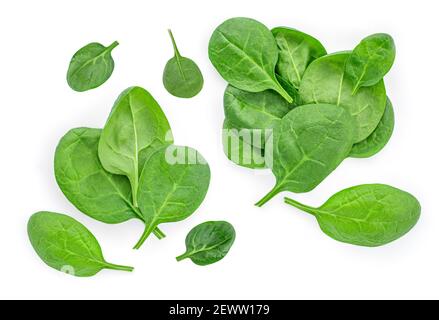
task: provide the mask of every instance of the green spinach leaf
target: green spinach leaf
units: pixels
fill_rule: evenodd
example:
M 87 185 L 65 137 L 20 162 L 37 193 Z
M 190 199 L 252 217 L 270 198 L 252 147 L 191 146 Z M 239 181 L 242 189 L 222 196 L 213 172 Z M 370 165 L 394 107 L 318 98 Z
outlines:
M 354 84 L 350 78 L 345 76 L 345 65 L 351 54 L 345 52 L 326 56 L 318 59 L 311 63 L 306 71 L 302 81 L 299 93 L 304 104 L 323 103 L 333 104 L 342 107 L 348 111 L 353 118 L 356 125 L 356 130 L 354 142 L 357 143 L 367 138 L 375 129 L 382 118 L 386 105 L 387 96 L 383 80 L 376 85 L 359 89 L 356 95 L 352 95 Z
M 318 40 L 309 35 L 294 29 L 283 27 L 279 27 L 272 30 L 272 32 L 276 40 L 279 50 L 279 59 L 276 66 L 276 71 L 282 78 L 286 80 L 298 90 L 307 66 L 314 60 L 327 54 L 326 50 Z
M 230 223 L 222 221 L 216 222 L 206 222 L 195 227 L 188 235 L 186 239 L 186 246 L 187 250 L 185 254 L 177 257 L 177 261 L 179 262 L 185 259 L 191 259 L 196 264 L 200 266 L 205 266 L 213 264 L 220 261 L 227 255 L 235 240 L 236 234 L 234 228 Z
M 79 222 L 68 216 L 56 213 L 46 212 L 38 212 L 31 217 L 28 223 L 28 236 L 33 247 L 40 258 L 49 266 L 57 270 L 79 277 L 87 277 L 94 276 L 103 269 L 107 269 L 132 272 L 134 270 L 132 267 L 116 265 L 106 262 L 103 256 L 101 248 L 98 242 L 91 232 Z
M 287 198 L 286 203 L 298 208 L 315 216 L 318 221 L 323 232 L 335 240 L 355 245 L 373 247 L 385 245 L 402 237 L 414 227 L 420 218 L 421 210 L 420 204 L 416 198 L 410 194 L 390 186 L 378 184 L 372 184 L 353 187 L 342 191 L 333 196 L 322 206 L 318 208 L 309 207 Z
M 336 169 L 349 153 L 353 144 L 354 127 L 352 118 L 344 109 L 334 105 L 320 104 L 302 106 L 294 109 L 284 117 L 273 133 L 273 143 L 266 143 L 265 156 L 267 161 L 272 164 L 272 170 L 276 178 L 276 186 L 260 201 L 255 205 L 262 206 L 283 190 L 298 193 L 309 192 L 321 183 L 332 171 Z
M 383 149 L 389 141 L 393 133 L 395 121 L 394 116 L 394 110 L 391 102 L 388 98 L 385 111 L 383 117 L 375 130 L 369 137 L 362 141 L 358 143 L 354 144 L 349 156 L 355 158 L 366 158 L 371 157 L 375 155 Z
M 274 37 L 268 28 L 261 23 L 255 20 L 247 18 L 233 18 L 226 21 L 215 30 L 210 40 L 209 47 L 209 56 L 212 63 L 217 70 L 225 80 L 235 87 L 250 92 L 259 92 L 271 89 L 276 91 L 286 100 L 290 103 L 294 102 L 292 98 L 279 83 L 275 75 L 275 69 L 279 53 Z
M 120 44 L 117 41 L 108 47 L 98 43 L 92 43 L 80 49 L 73 57 L 70 63 L 67 75 L 67 82 L 72 89 L 79 92 L 84 92 L 99 87 L 109 79 L 113 72 L 114 68 L 114 61 L 111 55 L 112 51 Z
M 225 91 L 224 100 L 224 108 L 226 119 L 237 128 L 244 129 L 251 129 L 270 130 L 294 107 L 274 91 L 270 90 L 257 93 L 253 93 L 241 90 L 229 85 Z
M 138 209 L 132 203 L 131 187 L 129 181 L 126 177 L 119 175 L 115 175 L 105 171 L 100 162 L 98 155 L 98 145 L 102 130 L 98 129 L 82 128 L 77 128 L 69 131 L 60 141 L 56 150 L 55 157 L 55 174 L 56 180 L 60 188 L 68 200 L 79 210 L 92 218 L 105 223 L 114 224 L 118 224 L 134 218 L 143 220 L 143 216 Z M 164 237 L 163 233 L 158 229 L 153 232 L 160 239 Z
M 229 160 L 240 166 L 251 169 L 266 169 L 267 167 L 264 156 L 264 149 L 256 146 L 252 145 L 253 137 L 253 130 L 237 129 L 231 125 L 229 121 L 225 119 L 223 127 L 223 134 L 222 139 L 224 152 Z
M 165 145 L 173 143 L 172 135 L 170 126 L 166 117 L 159 105 L 154 99 L 149 92 L 142 88 L 138 87 L 132 87 L 123 92 L 118 99 L 115 104 L 107 122 L 103 130 L 99 144 L 99 158 L 104 168 L 111 173 L 121 175 L 127 176 L 130 181 L 132 189 L 133 203 L 136 208 L 138 205 L 137 200 L 138 182 L 141 171 L 146 160 L 155 150 Z
M 204 84 L 204 80 L 201 71 L 195 62 L 188 58 L 181 56 L 176 44 L 174 37 L 170 29 L 169 34 L 173 43 L 174 51 L 174 57 L 168 61 L 163 74 L 163 83 L 168 92 L 176 97 L 185 98 L 191 98 L 196 96 L 202 89 Z
M 149 158 L 142 172 L 139 188 L 139 207 L 144 217 L 146 228 L 144 233 L 134 249 L 139 249 L 152 232 L 159 224 L 180 221 L 185 219 L 192 215 L 195 211 L 202 203 L 207 193 L 210 181 L 210 169 L 205 159 L 195 150 L 188 147 L 169 146 L 158 150 Z
M 395 44 L 391 36 L 387 34 L 374 34 L 362 40 L 361 42 L 354 50 L 347 61 L 346 66 L 346 74 L 351 78 L 354 85 L 352 94 L 356 94 L 361 87 L 366 87 L 375 85 L 383 79 L 385 75 L 389 72 L 395 60 L 396 52 Z

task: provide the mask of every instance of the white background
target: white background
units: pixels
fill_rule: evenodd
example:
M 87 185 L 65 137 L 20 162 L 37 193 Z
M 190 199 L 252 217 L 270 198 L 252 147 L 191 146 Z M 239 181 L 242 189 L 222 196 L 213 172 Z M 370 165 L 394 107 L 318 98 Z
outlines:
M 2 171 L 0 187 L 0 298 L 181 299 L 276 299 L 439 298 L 439 256 L 438 127 L 439 107 L 437 102 L 439 61 L 437 1 L 372 0 L 359 2 L 350 0 L 276 1 L 228 1 L 166 1 L 15 0 L 0 2 L 0 68 L 1 148 L 0 167 Z M 282 25 L 297 28 L 320 39 L 329 52 L 351 49 L 365 36 L 378 32 L 390 32 L 397 44 L 397 60 L 386 80 L 388 92 L 395 106 L 396 128 L 391 142 L 377 157 L 364 160 L 348 159 L 314 191 L 308 194 L 289 195 L 310 205 L 319 205 L 334 193 L 344 188 L 363 183 L 388 183 L 417 195 L 423 207 L 422 217 L 415 229 L 402 239 L 387 246 L 375 249 L 356 247 L 335 242 L 321 232 L 314 218 L 285 205 L 280 195 L 260 210 L 252 205 L 275 184 L 271 172 L 257 173 L 232 165 L 222 153 L 220 129 L 223 121 L 222 96 L 226 85 L 209 62 L 207 52 L 208 41 L 214 28 L 226 19 L 235 16 L 246 16 L 260 20 L 270 28 Z M 168 236 L 163 242 L 150 238 L 138 253 L 130 249 L 144 230 L 141 223 L 134 221 L 120 225 L 106 225 L 95 221 L 80 213 L 64 198 L 55 181 L 53 171 L 53 156 L 58 141 L 69 129 L 82 126 L 103 127 L 114 101 L 121 91 L 133 85 L 143 86 L 155 96 L 168 116 L 178 144 L 195 147 L 210 161 L 213 177 L 208 195 L 200 210 L 184 222 L 161 226 Z M 29 216 L 39 210 L 67 213 L 85 224 L 98 237 L 108 261 L 137 267 L 133 274 L 105 271 L 92 278 L 83 279 L 67 276 L 49 268 L 39 260 L 27 239 L 26 226 Z M 205 220 L 229 220 L 237 229 L 237 240 L 229 255 L 218 264 L 202 268 L 188 261 L 177 263 L 175 257 L 184 251 L 184 238 L 191 228 Z M 76 93 L 68 87 L 65 77 L 70 57 L 83 45 L 96 41 L 108 45 L 115 40 L 121 44 L 114 52 L 116 67 L 112 78 L 101 87 L 86 93 Z M 177 99 L 167 93 L 161 83 L 163 67 L 173 53 L 166 29 L 172 28 L 182 54 L 196 60 L 205 75 L 205 88 L 199 96 L 190 100 Z

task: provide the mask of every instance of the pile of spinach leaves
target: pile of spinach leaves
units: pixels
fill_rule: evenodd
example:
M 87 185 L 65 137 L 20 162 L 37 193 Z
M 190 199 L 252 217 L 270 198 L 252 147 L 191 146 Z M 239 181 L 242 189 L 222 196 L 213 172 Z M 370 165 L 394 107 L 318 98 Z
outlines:
M 223 101 L 225 117 L 223 132 L 224 152 L 229 159 L 240 166 L 251 169 L 271 169 L 276 178 L 276 183 L 273 189 L 255 205 L 262 206 L 282 191 L 305 193 L 313 190 L 347 158 L 366 158 L 374 156 L 385 147 L 392 135 L 395 123 L 393 106 L 387 95 L 384 78 L 394 64 L 396 51 L 392 37 L 387 34 L 375 34 L 365 38 L 351 51 L 328 54 L 325 48 L 316 38 L 295 29 L 280 27 L 270 30 L 261 22 L 248 18 L 233 18 L 224 22 L 213 32 L 209 45 L 209 58 L 219 74 L 228 82 Z M 353 244 L 370 246 L 383 245 L 400 237 L 413 227 L 419 218 L 420 207 L 414 197 L 392 187 L 375 184 L 353 189 L 347 192 L 355 193 L 358 188 L 364 192 L 364 197 L 344 204 L 345 215 L 353 214 L 348 223 L 331 212 L 323 214 L 318 208 L 312 212 L 321 221 L 326 219 L 324 231 L 339 240 Z M 357 213 L 358 206 L 367 199 L 369 205 L 368 210 L 379 210 L 375 221 L 363 221 L 363 217 L 370 218 L 366 209 Z M 405 210 L 401 207 L 391 208 L 398 200 L 411 198 L 414 210 Z M 381 197 L 389 197 L 389 201 L 383 201 Z M 397 228 L 399 232 L 393 232 L 390 228 Z M 405 223 L 403 228 L 399 222 Z

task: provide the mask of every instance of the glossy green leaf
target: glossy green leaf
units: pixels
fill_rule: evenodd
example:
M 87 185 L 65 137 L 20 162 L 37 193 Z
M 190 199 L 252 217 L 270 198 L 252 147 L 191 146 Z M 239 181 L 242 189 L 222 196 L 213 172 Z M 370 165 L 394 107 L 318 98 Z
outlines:
M 108 48 L 98 43 L 92 43 L 80 49 L 73 57 L 70 63 L 67 75 L 67 82 L 72 89 L 79 92 L 84 92 L 99 87 L 109 79 L 113 72 L 114 68 L 114 61 L 111 55 L 112 51 L 120 44 L 117 42 L 112 43 Z
M 132 203 L 131 187 L 128 179 L 124 176 L 112 174 L 104 170 L 99 160 L 98 153 L 98 145 L 102 130 L 98 129 L 82 128 L 77 128 L 69 131 L 60 141 L 56 150 L 55 157 L 55 174 L 56 180 L 60 188 L 68 200 L 79 210 L 92 218 L 105 223 L 114 224 L 118 224 L 134 218 L 141 219 L 143 222 L 143 217 L 139 210 Z M 153 231 L 158 238 L 163 238 L 164 234 L 158 230 Z
M 215 30 L 210 40 L 209 47 L 209 56 L 212 63 L 217 70 L 225 80 L 235 87 L 250 92 L 261 92 L 270 89 L 276 91 L 290 103 L 294 102 L 292 98 L 279 83 L 275 75 L 275 69 L 279 53 L 274 37 L 268 28 L 261 23 L 255 20 L 247 18 L 233 18 L 226 21 Z
M 296 193 L 302 193 L 311 191 L 323 181 L 332 171 L 336 169 L 349 153 L 353 144 L 354 127 L 352 118 L 344 109 L 334 105 L 318 104 L 303 106 L 293 109 L 280 123 L 274 130 L 272 144 L 267 143 L 265 151 L 266 160 L 272 162 L 272 170 L 276 178 L 276 185 L 256 206 L 261 206 L 283 191 L 290 191 Z M 272 156 L 272 161 L 268 158 Z
M 375 130 L 369 137 L 362 141 L 358 143 L 354 144 L 349 156 L 355 158 L 366 158 L 371 157 L 375 155 L 381 151 L 386 145 L 389 141 L 393 133 L 395 123 L 394 114 L 394 110 L 391 102 L 388 98 L 386 109 L 382 118 L 380 122 Z
M 155 228 L 160 224 L 164 223 L 177 222 L 186 219 L 196 211 L 203 201 L 207 193 L 210 181 L 210 169 L 205 159 L 195 150 L 188 147 L 170 146 L 161 149 L 154 153 L 148 160 L 142 172 L 139 188 L 139 207 L 145 220 L 146 226 L 145 232 L 134 249 L 139 249 Z
M 57 270 L 79 277 L 87 277 L 94 276 L 103 269 L 107 269 L 132 272 L 132 267 L 116 265 L 106 262 L 103 256 L 101 248 L 98 242 L 91 232 L 84 226 L 74 219 L 62 214 L 47 212 L 38 212 L 31 217 L 28 223 L 28 236 L 33 247 L 40 258 L 49 266 Z
M 420 218 L 421 210 L 420 204 L 416 198 L 408 193 L 390 186 L 378 184 L 372 184 L 353 187 L 342 191 L 333 196 L 322 206 L 318 208 L 313 208 L 299 203 L 290 199 L 286 199 L 286 203 L 298 208 L 315 216 L 318 221 L 323 232 L 335 240 L 355 245 L 373 247 L 385 245 L 402 237 L 414 227 Z
M 228 120 L 224 120 L 222 140 L 224 152 L 228 159 L 240 166 L 251 169 L 266 169 L 267 167 L 264 156 L 264 150 L 253 145 L 252 146 L 253 136 L 253 130 L 243 129 L 237 129 L 232 126 Z
M 117 100 L 103 130 L 99 144 L 99 158 L 104 168 L 111 173 L 121 175 L 127 176 L 131 183 L 134 207 L 137 207 L 137 193 L 139 184 L 138 180 L 145 161 L 155 150 L 173 142 L 171 129 L 167 119 L 161 108 L 149 92 L 142 88 L 138 87 L 133 87 L 124 91 Z
M 200 266 L 205 266 L 213 264 L 220 261 L 227 255 L 235 240 L 236 234 L 234 228 L 230 223 L 222 221 L 216 222 L 206 222 L 195 227 L 188 235 L 186 239 L 186 246 L 187 250 L 185 254 L 177 257 L 177 261 L 181 261 L 185 259 L 191 259 L 196 264 Z
M 365 139 L 372 134 L 375 129 L 382 118 L 386 105 L 387 98 L 384 83 L 381 81 L 377 84 L 373 86 L 360 88 L 355 96 L 352 95 L 354 84 L 350 78 L 345 76 L 344 68 L 347 60 L 351 54 L 345 52 L 326 56 L 316 60 L 308 67 L 303 78 L 299 93 L 304 104 L 325 103 L 333 104 L 342 107 L 350 113 L 354 120 L 356 126 L 354 142 L 357 143 Z
M 272 32 L 276 40 L 279 50 L 279 59 L 276 66 L 276 71 L 280 76 L 291 84 L 297 89 L 299 89 L 305 70 L 312 61 L 327 54 L 326 50 L 318 40 L 309 35 L 294 29 L 283 27 L 279 27 L 272 30 Z
M 396 52 L 395 44 L 391 36 L 387 34 L 374 34 L 362 40 L 361 42 L 354 50 L 347 61 L 346 66 L 346 74 L 351 78 L 354 85 L 352 94 L 356 94 L 359 88 L 371 86 L 375 85 L 383 79 L 385 75 L 389 72 L 395 60 Z
M 224 100 L 224 108 L 226 119 L 237 128 L 244 129 L 249 129 L 272 130 L 277 123 L 294 107 L 274 91 L 270 90 L 257 93 L 253 93 L 241 90 L 229 85 L 225 91 Z
M 185 98 L 191 98 L 196 96 L 202 89 L 204 84 L 204 80 L 201 71 L 195 62 L 188 58 L 181 56 L 172 33 L 170 29 L 169 32 L 174 48 L 174 57 L 168 61 L 163 74 L 163 83 L 168 92 L 176 97 Z

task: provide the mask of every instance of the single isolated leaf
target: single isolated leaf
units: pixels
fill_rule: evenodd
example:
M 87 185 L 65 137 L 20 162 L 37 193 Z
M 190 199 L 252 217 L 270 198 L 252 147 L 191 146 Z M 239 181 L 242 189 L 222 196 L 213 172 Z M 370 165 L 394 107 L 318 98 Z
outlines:
M 227 255 L 235 240 L 236 234 L 234 228 L 230 223 L 222 221 L 214 222 L 212 221 L 201 224 L 191 230 L 186 239 L 186 246 L 187 250 L 185 254 L 177 257 L 177 261 L 179 262 L 185 259 L 191 259 L 196 264 L 200 266 L 205 266 L 213 264 L 220 261 Z
M 233 86 L 239 89 L 251 92 L 261 92 L 270 89 L 276 91 L 286 100 L 290 103 L 294 102 L 292 98 L 279 83 L 275 74 L 275 69 L 278 58 L 278 50 L 276 42 L 273 35 L 267 27 L 261 23 L 255 20 L 247 18 L 233 18 L 226 21 L 215 30 L 210 40 L 209 47 L 209 58 L 214 66 L 223 78 Z
M 274 127 L 294 106 L 289 103 L 274 91 L 270 90 L 257 93 L 253 93 L 241 90 L 229 85 L 226 90 L 224 96 L 224 109 L 226 118 L 237 128 L 244 129 L 249 129 L 272 130 Z
M 252 144 L 254 132 L 254 130 L 242 129 L 237 129 L 232 126 L 228 120 L 224 120 L 222 140 L 224 152 L 228 159 L 240 166 L 250 169 L 266 169 L 267 167 L 264 156 L 264 149 L 256 147 Z
M 106 82 L 112 74 L 114 69 L 114 61 L 111 54 L 114 48 L 115 48 L 120 44 L 117 42 L 112 43 L 108 48 L 98 43 L 91 43 L 80 49 L 73 57 L 70 63 L 67 75 L 67 80 L 70 87 L 75 91 L 82 92 L 97 88 Z
M 286 198 L 286 203 L 315 216 L 323 232 L 335 240 L 359 246 L 374 247 L 385 245 L 402 237 L 414 227 L 420 218 L 421 210 L 420 202 L 413 196 L 406 192 L 387 185 L 377 184 L 361 185 L 344 190 L 334 195 L 322 206 L 318 208 L 313 208 L 299 203 L 291 199 Z
M 383 80 L 373 86 L 360 88 L 356 94 L 352 95 L 354 84 L 350 78 L 345 76 L 345 65 L 350 56 L 350 52 L 343 52 L 325 56 L 314 61 L 307 69 L 303 78 L 299 92 L 303 104 L 315 104 L 324 103 L 331 104 L 342 107 L 350 113 L 354 120 L 356 126 L 354 143 L 357 143 L 367 138 L 375 130 L 383 116 L 385 110 L 387 97 Z
M 362 40 L 361 42 L 354 50 L 347 61 L 345 70 L 347 75 L 351 78 L 354 85 L 352 94 L 356 94 L 361 87 L 366 87 L 375 85 L 381 81 L 390 70 L 395 60 L 396 54 L 395 44 L 393 38 L 387 34 L 374 34 Z
M 182 221 L 194 213 L 202 203 L 207 193 L 210 181 L 210 169 L 205 159 L 195 150 L 188 147 L 181 147 L 172 145 L 160 149 L 151 156 L 144 167 L 140 180 L 139 191 L 139 207 L 144 217 L 146 228 L 144 233 L 134 249 L 139 249 L 152 232 L 159 224 Z
M 163 146 L 173 143 L 173 139 L 171 129 L 167 119 L 161 108 L 154 98 L 145 89 L 138 87 L 133 87 L 124 91 L 117 100 L 103 130 L 99 144 L 99 157 L 104 169 L 114 174 L 127 176 L 131 183 L 133 199 L 133 205 L 137 208 L 137 193 L 139 184 L 138 182 L 141 171 L 146 160 L 154 151 Z
M 393 133 L 395 122 L 394 114 L 394 110 L 391 102 L 388 98 L 386 108 L 383 116 L 380 122 L 375 130 L 369 137 L 362 141 L 358 143 L 354 144 L 349 156 L 355 158 L 366 158 L 374 156 L 378 153 L 386 146 L 390 139 Z
M 309 35 L 294 29 L 283 27 L 279 27 L 272 30 L 272 32 L 276 40 L 279 50 L 279 59 L 276 66 L 276 71 L 281 77 L 287 81 L 298 90 L 306 69 L 312 61 L 327 54 L 326 50 L 318 40 Z
M 80 211 L 92 218 L 105 223 L 114 224 L 118 224 L 136 218 L 143 221 L 143 217 L 138 208 L 135 208 L 132 202 L 131 186 L 128 179 L 124 176 L 112 174 L 104 170 L 99 160 L 98 153 L 98 145 L 102 130 L 98 129 L 82 128 L 77 128 L 69 131 L 60 141 L 55 153 L 55 174 L 56 180 L 60 188 L 68 200 Z M 155 230 L 155 235 L 160 239 L 165 236 L 161 231 Z
M 336 169 L 349 153 L 353 144 L 354 127 L 351 116 L 344 109 L 333 105 L 318 104 L 303 106 L 293 109 L 280 123 L 275 129 L 273 135 L 273 144 L 266 144 L 265 155 L 266 161 L 272 164 L 272 170 L 276 178 L 276 186 L 262 199 L 255 205 L 262 206 L 282 191 L 290 191 L 296 193 L 309 192 L 319 185 L 331 172 Z
M 191 98 L 196 96 L 202 89 L 204 84 L 204 80 L 201 71 L 195 62 L 188 58 L 181 56 L 176 44 L 174 37 L 170 29 L 169 34 L 173 43 L 174 51 L 174 57 L 169 60 L 164 70 L 163 79 L 163 83 L 165 87 L 170 94 L 180 98 Z
M 107 269 L 132 272 L 132 267 L 116 265 L 106 262 L 103 256 L 101 248 L 98 242 L 91 232 L 79 222 L 68 216 L 61 214 L 49 212 L 38 212 L 31 217 L 28 223 L 28 235 L 31 243 L 38 256 L 49 266 L 57 270 L 79 277 L 87 277 L 94 276 L 103 269 Z

